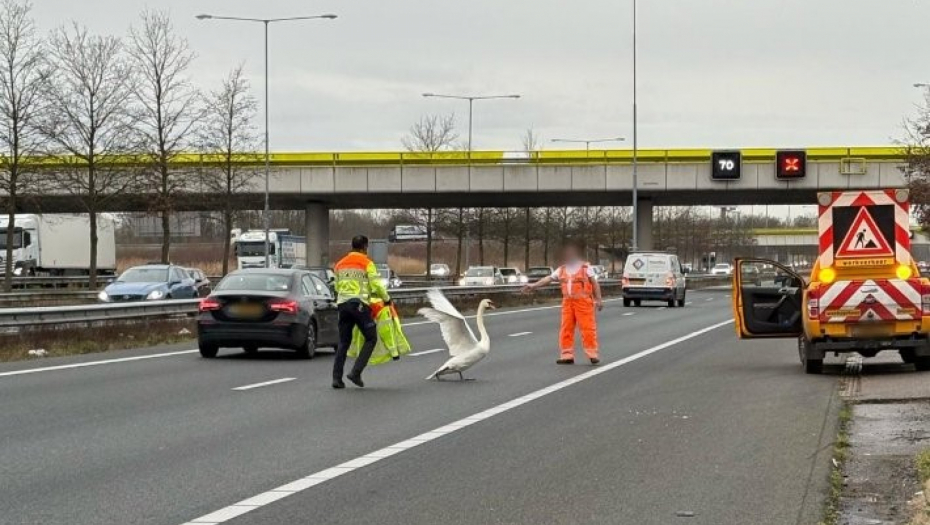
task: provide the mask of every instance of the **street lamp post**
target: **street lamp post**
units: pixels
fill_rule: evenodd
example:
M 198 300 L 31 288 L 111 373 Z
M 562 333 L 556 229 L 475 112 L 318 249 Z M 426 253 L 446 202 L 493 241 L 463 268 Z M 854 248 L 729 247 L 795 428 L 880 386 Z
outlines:
M 269 27 L 271 23 L 294 21 L 324 19 L 335 19 L 338 15 L 330 14 L 276 18 L 254 18 L 201 14 L 194 17 L 200 20 L 224 20 L 244 22 L 262 23 L 264 30 L 264 133 L 264 159 L 265 177 L 263 222 L 265 237 L 264 245 L 265 261 L 265 268 L 270 268 L 270 151 L 269 126 L 269 48 L 268 43 Z
M 559 138 L 551 139 L 551 142 L 558 143 L 584 143 L 587 154 L 590 150 L 590 145 L 593 143 L 620 142 L 626 141 L 625 137 L 614 137 L 612 138 L 586 139 L 567 139 Z
M 637 95 L 637 0 L 632 0 L 632 34 L 633 42 L 632 46 L 633 62 L 633 137 L 632 164 L 633 176 L 632 199 L 633 211 L 632 216 L 633 236 L 633 250 L 637 250 L 639 246 L 638 223 L 638 118 Z
M 468 159 L 471 160 L 472 148 L 473 126 L 473 107 L 474 101 L 479 100 L 506 99 L 518 99 L 522 96 L 518 94 L 496 95 L 457 95 L 429 93 L 423 93 L 422 96 L 426 98 L 444 98 L 462 100 L 467 100 L 469 105 L 468 124 Z

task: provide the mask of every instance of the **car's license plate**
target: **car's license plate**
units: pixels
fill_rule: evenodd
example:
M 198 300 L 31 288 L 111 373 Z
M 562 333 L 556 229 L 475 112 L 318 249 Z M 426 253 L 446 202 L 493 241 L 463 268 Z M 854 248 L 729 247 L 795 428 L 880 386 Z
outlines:
M 885 323 L 878 322 L 876 323 L 862 323 L 851 326 L 850 334 L 852 337 L 871 338 L 889 336 L 893 334 L 893 330 Z
M 643 284 L 647 281 L 646 280 L 645 278 L 632 278 L 628 281 L 632 284 Z
M 228 310 L 231 315 L 235 317 L 248 318 L 252 318 L 261 317 L 264 312 L 264 308 L 261 304 L 255 303 L 237 303 L 229 306 Z

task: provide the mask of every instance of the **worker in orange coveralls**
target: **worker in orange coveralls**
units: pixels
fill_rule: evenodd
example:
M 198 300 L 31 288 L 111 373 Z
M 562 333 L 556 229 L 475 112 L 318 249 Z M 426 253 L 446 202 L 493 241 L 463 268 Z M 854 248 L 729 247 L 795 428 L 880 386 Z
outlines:
M 560 336 L 560 355 L 557 364 L 574 364 L 574 333 L 577 324 L 581 332 L 583 348 L 592 365 L 599 363 L 595 307 L 599 312 L 603 307 L 600 287 L 594 269 L 582 259 L 583 246 L 577 241 L 569 239 L 563 243 L 563 264 L 551 275 L 524 287 L 523 291 L 526 293 L 554 282 L 560 283 L 563 297 Z

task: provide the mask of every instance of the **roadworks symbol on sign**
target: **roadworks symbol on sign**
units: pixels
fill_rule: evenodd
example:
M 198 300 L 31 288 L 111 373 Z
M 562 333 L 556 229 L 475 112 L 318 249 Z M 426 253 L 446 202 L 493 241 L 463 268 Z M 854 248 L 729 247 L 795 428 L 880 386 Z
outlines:
M 837 252 L 836 257 L 886 256 L 891 256 L 895 254 L 890 245 L 885 239 L 875 221 L 869 213 L 866 207 L 861 207 L 858 213 Z

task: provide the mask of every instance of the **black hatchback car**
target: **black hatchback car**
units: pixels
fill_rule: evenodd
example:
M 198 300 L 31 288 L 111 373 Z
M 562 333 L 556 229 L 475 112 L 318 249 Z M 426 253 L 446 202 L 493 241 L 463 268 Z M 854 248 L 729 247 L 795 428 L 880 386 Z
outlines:
M 263 347 L 294 349 L 300 357 L 311 359 L 319 347 L 334 347 L 338 342 L 337 312 L 335 299 L 328 285 L 318 277 L 306 271 L 290 269 L 245 269 L 231 272 L 216 286 L 211 294 L 200 301 L 198 321 L 198 342 L 201 355 L 207 358 L 215 357 L 221 347 L 243 348 L 246 353 L 254 353 Z

